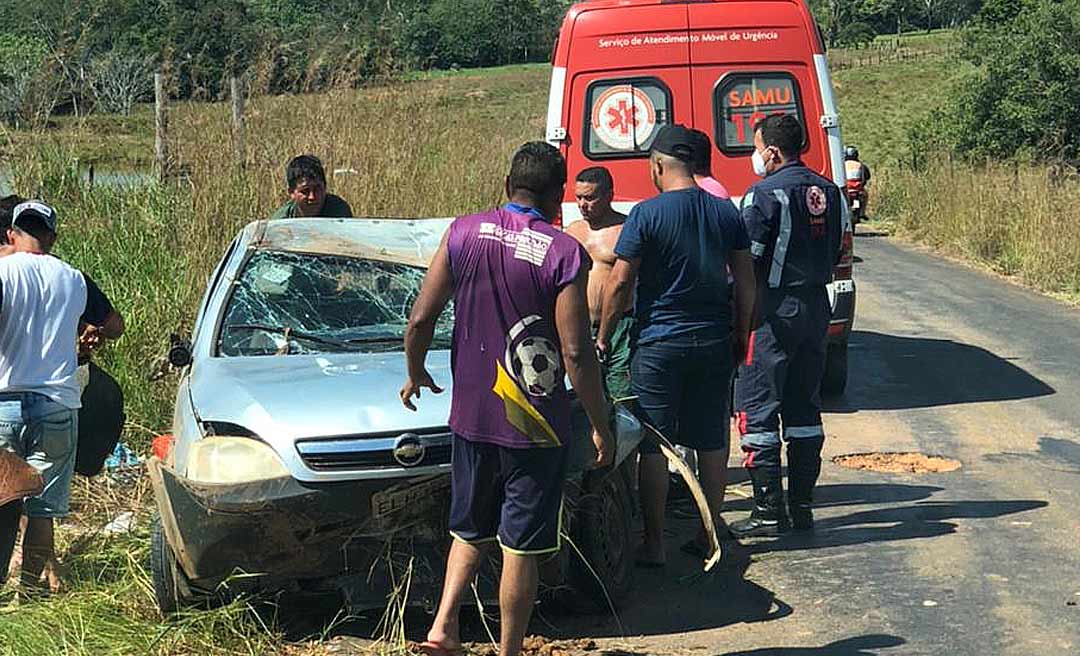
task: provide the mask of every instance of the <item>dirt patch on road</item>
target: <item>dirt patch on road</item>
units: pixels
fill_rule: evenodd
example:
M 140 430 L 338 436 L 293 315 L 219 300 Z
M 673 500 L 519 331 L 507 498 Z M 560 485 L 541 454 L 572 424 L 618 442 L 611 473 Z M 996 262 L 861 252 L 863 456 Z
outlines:
M 891 473 L 938 473 L 954 471 L 962 467 L 958 460 L 936 456 L 930 456 L 916 452 L 904 453 L 870 453 L 841 455 L 833 458 L 833 462 L 841 466 L 852 469 Z

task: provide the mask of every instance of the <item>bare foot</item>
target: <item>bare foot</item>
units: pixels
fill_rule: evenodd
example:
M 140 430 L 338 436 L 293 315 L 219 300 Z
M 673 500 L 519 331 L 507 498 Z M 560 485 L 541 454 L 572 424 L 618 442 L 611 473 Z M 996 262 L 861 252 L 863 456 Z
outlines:
M 62 589 L 62 583 L 59 573 L 60 569 L 57 559 L 54 557 L 48 560 L 45 565 L 43 571 L 43 577 L 51 594 L 58 594 Z
M 426 656 L 464 656 L 464 648 L 460 641 L 440 640 L 442 641 L 434 640 L 429 637 L 426 641 L 418 645 L 419 650 Z

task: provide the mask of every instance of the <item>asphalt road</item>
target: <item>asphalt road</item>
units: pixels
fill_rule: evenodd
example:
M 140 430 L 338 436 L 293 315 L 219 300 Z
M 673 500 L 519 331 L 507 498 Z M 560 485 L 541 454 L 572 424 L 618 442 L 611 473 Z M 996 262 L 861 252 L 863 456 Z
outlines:
M 640 571 L 634 598 L 620 614 L 622 629 L 612 620 L 551 617 L 533 628 L 550 634 L 606 636 L 626 654 L 844 656 L 868 654 L 1080 654 L 1080 312 L 1004 281 L 883 238 L 867 235 L 856 239 L 858 300 L 856 327 L 850 345 L 851 373 L 847 395 L 832 402 L 825 420 L 828 436 L 814 535 L 752 541 L 730 548 L 719 574 L 703 581 L 680 580 L 695 573 L 695 563 L 676 549 L 694 530 L 690 520 L 674 525 L 669 542 L 669 564 L 665 572 Z M 954 473 L 891 474 L 846 470 L 828 460 L 834 455 L 872 451 L 920 451 L 959 459 L 964 466 Z M 729 522 L 750 509 L 746 498 L 730 494 Z M 748 486 L 731 488 L 746 495 Z
M 604 654 L 626 656 L 673 654 L 702 656 L 1023 655 L 1080 654 L 1080 312 L 1018 286 L 868 233 L 856 238 L 857 319 L 850 347 L 850 378 L 847 394 L 829 403 L 825 463 L 817 492 L 816 532 L 730 544 L 718 572 L 704 579 L 699 576 L 700 562 L 680 554 L 677 547 L 692 536 L 696 525 L 691 518 L 671 523 L 669 534 L 669 564 L 663 571 L 637 570 L 634 594 L 617 617 L 576 617 L 541 608 L 530 630 L 555 638 L 595 637 Z M 958 472 L 932 474 L 891 474 L 848 470 L 830 462 L 833 455 L 878 451 L 919 451 L 961 460 Z M 728 522 L 749 511 L 747 484 L 729 487 Z M 422 637 L 424 626 L 411 626 L 409 632 Z M 733 455 L 733 473 L 742 471 Z

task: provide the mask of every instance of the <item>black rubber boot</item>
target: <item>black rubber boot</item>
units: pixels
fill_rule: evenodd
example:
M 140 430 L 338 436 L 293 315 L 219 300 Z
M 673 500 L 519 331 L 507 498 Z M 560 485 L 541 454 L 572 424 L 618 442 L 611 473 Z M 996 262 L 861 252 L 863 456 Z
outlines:
M 753 484 L 755 506 L 749 517 L 730 523 L 728 527 L 731 533 L 737 538 L 760 536 L 775 536 L 788 530 L 790 525 L 783 503 L 783 490 L 781 470 L 778 465 L 770 467 L 755 467 L 747 469 Z
M 812 511 L 813 491 L 820 473 L 821 463 L 821 454 L 824 438 L 813 438 L 809 439 L 791 439 L 787 445 L 788 471 L 788 510 L 790 514 L 792 526 L 797 530 L 812 530 L 814 521 Z

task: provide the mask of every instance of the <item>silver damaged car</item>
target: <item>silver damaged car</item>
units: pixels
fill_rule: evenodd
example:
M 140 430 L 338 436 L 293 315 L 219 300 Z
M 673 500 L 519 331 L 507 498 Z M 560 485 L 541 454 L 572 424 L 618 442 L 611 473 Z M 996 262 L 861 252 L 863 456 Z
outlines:
M 402 342 L 407 315 L 449 220 L 299 219 L 252 222 L 233 240 L 210 279 L 189 340 L 176 340 L 169 360 L 184 371 L 176 395 L 171 445 L 166 456 L 149 464 L 159 517 L 152 529 L 151 566 L 157 602 L 164 613 L 242 592 L 301 592 L 341 594 L 352 609 L 383 607 L 395 571 L 411 570 L 410 603 L 430 606 L 436 602 L 446 551 L 451 435 L 447 426 L 451 393 L 449 346 L 453 328 L 450 310 L 441 318 L 428 364 L 445 393 L 426 397 L 416 413 L 404 410 L 396 394 L 407 373 Z M 630 455 L 642 437 L 639 423 L 626 411 L 616 413 L 617 464 L 606 471 L 584 472 L 593 455 L 588 423 L 580 409 L 575 414 L 575 436 L 565 497 L 564 548 L 541 565 L 546 587 L 577 607 L 602 608 L 625 597 L 631 581 L 633 492 Z M 494 580 L 494 561 L 485 578 Z

